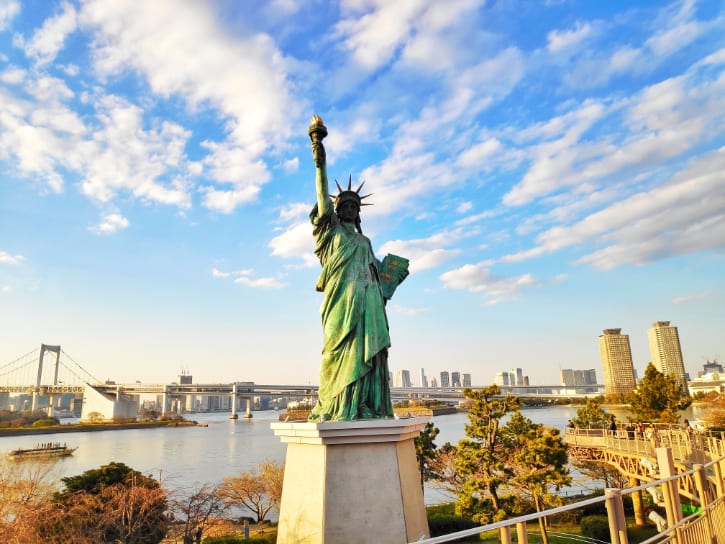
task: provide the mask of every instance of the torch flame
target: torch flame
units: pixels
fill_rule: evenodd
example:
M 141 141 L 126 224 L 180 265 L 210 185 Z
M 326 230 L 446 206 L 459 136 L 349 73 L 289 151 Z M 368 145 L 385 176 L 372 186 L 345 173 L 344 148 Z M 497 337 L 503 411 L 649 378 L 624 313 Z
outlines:
M 322 118 L 315 114 L 312 116 L 311 123 L 313 125 L 324 125 Z

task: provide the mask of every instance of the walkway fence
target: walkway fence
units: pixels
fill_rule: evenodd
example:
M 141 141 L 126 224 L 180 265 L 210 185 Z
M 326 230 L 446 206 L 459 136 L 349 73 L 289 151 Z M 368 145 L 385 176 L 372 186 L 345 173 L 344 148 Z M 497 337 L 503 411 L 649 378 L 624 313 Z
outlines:
M 671 426 L 653 426 L 652 433 L 644 434 L 596 429 L 566 429 L 565 437 L 572 458 L 602 462 L 614 466 L 635 485 L 624 489 L 606 489 L 604 496 L 581 501 L 564 506 L 442 536 L 418 540 L 416 544 L 436 544 L 496 531 L 501 544 L 529 544 L 529 533 L 538 532 L 539 520 L 597 504 L 604 504 L 608 516 L 611 544 L 629 544 L 623 501 L 623 497 L 631 495 L 637 525 L 645 525 L 642 495 L 646 494 L 666 511 L 666 519 L 656 514 L 649 517 L 658 525 L 658 533 L 640 544 L 710 544 L 725 543 L 725 442 L 719 434 L 690 432 Z M 686 516 L 682 514 L 681 497 L 687 498 L 695 507 L 696 512 Z M 573 535 L 571 541 L 593 542 Z

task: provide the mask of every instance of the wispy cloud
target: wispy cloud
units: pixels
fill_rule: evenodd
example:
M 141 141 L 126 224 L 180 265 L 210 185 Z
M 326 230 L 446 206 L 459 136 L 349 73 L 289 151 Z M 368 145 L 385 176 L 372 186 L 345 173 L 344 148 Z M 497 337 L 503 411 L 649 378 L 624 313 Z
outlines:
M 21 11 L 21 6 L 19 1 L 15 0 L 8 0 L 0 3 L 0 31 L 5 30 L 14 17 Z
M 107 235 L 112 234 L 118 231 L 126 229 L 129 225 L 128 219 L 117 213 L 113 213 L 103 216 L 100 222 L 96 225 L 89 227 L 89 230 L 97 234 L 102 234 Z
M 17 254 L 18 255 L 12 255 L 4 251 L 0 251 L 0 264 L 9 264 L 13 265 L 18 264 L 24 261 L 25 257 L 21 255 Z
M 261 277 L 257 278 L 253 277 L 254 273 L 254 269 L 246 269 L 228 272 L 222 271 L 216 268 L 212 268 L 212 276 L 216 278 L 231 279 L 236 283 L 256 288 L 273 289 L 280 289 L 286 287 L 286 284 L 277 278 L 271 277 Z
M 489 269 L 490 263 L 480 263 L 476 264 L 467 264 L 459 268 L 443 273 L 440 277 L 444 287 L 452 289 L 461 289 L 476 293 L 483 293 L 487 298 L 487 303 L 492 304 L 512 297 L 517 294 L 523 289 L 535 285 L 538 281 L 530 274 L 507 277 L 498 277 L 493 275 Z
M 711 299 L 722 294 L 724 292 L 721 290 L 713 290 L 709 291 L 704 291 L 676 297 L 672 299 L 672 303 L 676 305 L 685 304 L 698 301 Z

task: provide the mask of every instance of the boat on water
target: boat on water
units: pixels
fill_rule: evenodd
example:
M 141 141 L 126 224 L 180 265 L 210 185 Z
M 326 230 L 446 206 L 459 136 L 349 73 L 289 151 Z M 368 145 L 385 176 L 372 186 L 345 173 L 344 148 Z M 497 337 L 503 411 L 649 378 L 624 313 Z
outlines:
M 69 447 L 65 444 L 48 442 L 39 444 L 32 448 L 23 448 L 12 450 L 7 453 L 7 457 L 14 460 L 25 459 L 43 458 L 64 457 L 72 455 L 77 448 L 78 447 L 73 448 Z

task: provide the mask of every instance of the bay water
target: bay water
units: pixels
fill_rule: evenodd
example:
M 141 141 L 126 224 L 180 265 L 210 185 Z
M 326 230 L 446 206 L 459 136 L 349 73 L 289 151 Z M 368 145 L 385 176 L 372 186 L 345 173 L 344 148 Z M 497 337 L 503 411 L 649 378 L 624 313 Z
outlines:
M 229 413 L 189 413 L 186 417 L 209 426 L 168 427 L 5 437 L 0 437 L 0 456 L 11 449 L 32 447 L 42 442 L 59 442 L 78 448 L 72 456 L 53 461 L 59 477 L 75 475 L 111 462 L 121 462 L 136 470 L 160 480 L 165 487 L 174 490 L 194 489 L 206 483 L 217 484 L 226 476 L 234 476 L 256 467 L 261 462 L 268 459 L 280 463 L 284 462 L 286 447 L 273 433 L 269 424 L 278 420 L 280 411 L 259 411 L 250 419 L 229 420 Z M 576 406 L 553 406 L 541 408 L 524 408 L 521 413 L 533 421 L 563 430 L 568 419 L 576 416 Z M 455 444 L 465 436 L 466 413 L 459 413 L 434 417 L 433 422 L 441 430 L 435 442 L 439 447 L 447 442 Z M 448 499 L 435 489 L 427 488 L 425 501 L 431 505 Z M 681 415 L 692 420 L 697 419 L 697 409 L 690 408 Z M 626 421 L 626 411 L 614 408 L 607 411 L 614 412 L 621 421 Z

